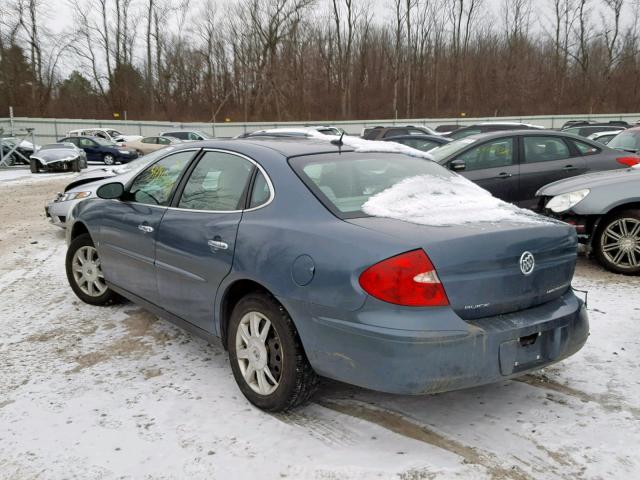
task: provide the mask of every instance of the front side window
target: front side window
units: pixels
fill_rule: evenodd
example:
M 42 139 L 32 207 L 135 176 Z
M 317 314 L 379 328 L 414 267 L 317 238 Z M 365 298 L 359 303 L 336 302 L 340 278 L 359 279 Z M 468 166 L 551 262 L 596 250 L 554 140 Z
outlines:
M 158 144 L 167 145 L 171 144 L 171 143 L 170 139 L 163 137 L 156 137 L 157 142 Z
M 89 139 L 83 138 L 82 137 L 79 141 L 79 145 L 82 147 L 95 147 L 96 145 L 97 144 L 93 141 Z
M 165 206 L 169 204 L 173 190 L 183 170 L 195 152 L 189 151 L 172 154 L 155 163 L 145 170 L 134 180 L 129 189 L 129 196 L 132 201 L 145 204 Z
M 529 137 L 524 137 L 524 141 L 525 163 L 531 163 L 542 162 L 566 159 L 571 157 L 570 151 L 568 145 L 560 138 L 554 137 L 533 136 Z
M 513 138 L 505 138 L 485 143 L 462 154 L 457 159 L 465 161 L 466 171 L 494 168 L 509 166 L 514 164 L 514 142 Z
M 243 208 L 242 200 L 254 167 L 251 162 L 239 156 L 221 152 L 206 152 L 197 164 L 185 186 L 178 205 L 179 208 L 213 211 L 235 211 Z

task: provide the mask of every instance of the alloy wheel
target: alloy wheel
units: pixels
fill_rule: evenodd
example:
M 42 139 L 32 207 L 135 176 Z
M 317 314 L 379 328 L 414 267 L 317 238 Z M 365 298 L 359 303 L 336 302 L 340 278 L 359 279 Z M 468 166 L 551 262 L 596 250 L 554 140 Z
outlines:
M 620 268 L 635 268 L 640 267 L 640 220 L 633 218 L 619 218 L 607 226 L 607 228 L 603 231 L 601 239 L 601 247 L 602 255 L 610 262 Z
M 237 361 L 242 375 L 246 383 L 252 390 L 261 395 L 269 395 L 277 389 L 282 372 L 282 365 L 283 359 L 281 342 L 277 332 L 269 319 L 261 313 L 256 311 L 251 311 L 243 316 L 238 326 L 235 340 Z
M 82 292 L 92 297 L 99 297 L 106 292 L 107 286 L 101 268 L 100 258 L 98 256 L 97 250 L 92 246 L 83 246 L 74 253 L 72 261 L 72 270 L 75 282 Z
M 111 165 L 115 164 L 115 160 L 113 156 L 111 155 L 105 155 L 103 159 L 105 165 Z

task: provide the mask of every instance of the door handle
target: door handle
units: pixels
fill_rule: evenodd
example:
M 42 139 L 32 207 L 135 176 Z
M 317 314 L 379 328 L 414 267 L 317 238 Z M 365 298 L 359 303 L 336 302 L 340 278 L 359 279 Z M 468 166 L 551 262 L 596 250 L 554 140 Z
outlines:
M 566 165 L 563 169 L 563 170 L 568 171 L 578 170 L 576 169 L 578 168 L 572 165 Z
M 208 245 L 212 248 L 218 250 L 226 250 L 230 247 L 227 243 L 220 240 L 208 240 Z
M 148 225 L 140 224 L 139 226 L 138 224 L 138 229 L 145 233 L 150 233 L 154 231 L 154 228 Z
M 498 174 L 498 178 L 504 179 L 512 177 L 512 174 L 510 173 L 504 172 L 500 172 L 502 173 Z

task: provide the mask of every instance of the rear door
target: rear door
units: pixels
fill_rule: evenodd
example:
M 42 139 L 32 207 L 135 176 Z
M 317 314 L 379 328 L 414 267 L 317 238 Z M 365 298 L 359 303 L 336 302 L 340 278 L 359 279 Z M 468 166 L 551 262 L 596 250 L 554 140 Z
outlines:
M 78 139 L 78 146 L 84 150 L 87 156 L 87 160 L 92 161 L 102 161 L 102 154 L 99 145 L 94 141 L 88 138 L 82 137 Z
M 156 275 L 161 307 L 170 312 L 209 332 L 214 332 L 214 303 L 218 286 L 231 269 L 238 227 L 241 219 L 251 178 L 256 170 L 256 164 L 248 158 L 235 153 L 220 151 L 206 151 L 186 176 L 173 204 L 162 219 L 157 239 L 156 256 Z
M 535 196 L 538 189 L 552 182 L 584 173 L 587 169 L 587 164 L 584 158 L 574 145 L 569 143 L 559 136 L 525 135 L 521 137 L 521 144 L 520 187 L 517 199 L 517 205 L 527 208 L 535 208 L 538 202 Z
M 517 145 L 515 137 L 502 137 L 482 144 L 470 149 L 458 156 L 453 160 L 462 160 L 465 164 L 465 169 L 457 172 L 489 191 L 496 197 L 508 202 L 512 202 L 517 198 L 519 177 L 519 167 L 517 157 Z
M 155 246 L 158 227 L 170 201 L 177 181 L 195 152 L 191 151 L 181 151 L 170 155 L 149 166 L 136 177 L 128 188 L 124 199 L 104 202 L 104 211 L 100 229 L 100 255 L 106 280 L 153 303 L 157 303 L 157 293 L 154 262 Z

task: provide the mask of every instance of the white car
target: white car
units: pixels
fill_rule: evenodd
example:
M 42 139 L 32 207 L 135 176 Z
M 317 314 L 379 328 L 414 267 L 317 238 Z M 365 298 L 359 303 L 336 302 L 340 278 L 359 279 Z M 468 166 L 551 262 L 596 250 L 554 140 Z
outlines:
M 620 133 L 624 131 L 622 128 L 621 130 L 607 131 L 596 132 L 586 137 L 591 140 L 596 141 L 599 143 L 606 145 L 616 136 Z
M 124 180 L 130 178 L 157 158 L 165 153 L 175 147 L 169 146 L 162 150 L 156 151 L 125 164 L 118 166 L 113 166 L 89 171 L 74 178 L 73 181 L 66 186 L 63 192 L 57 193 L 54 199 L 48 202 L 45 208 L 45 213 L 48 220 L 54 225 L 62 228 L 66 228 L 66 221 L 73 207 L 82 200 L 95 197 L 97 188 L 104 183 L 109 183 L 114 176 L 121 175 Z
M 95 128 L 89 128 L 87 129 L 79 129 L 70 131 L 66 133 L 66 137 L 81 136 L 95 136 L 117 143 L 138 141 L 143 138 L 141 135 L 125 135 L 118 131 L 113 129 Z

